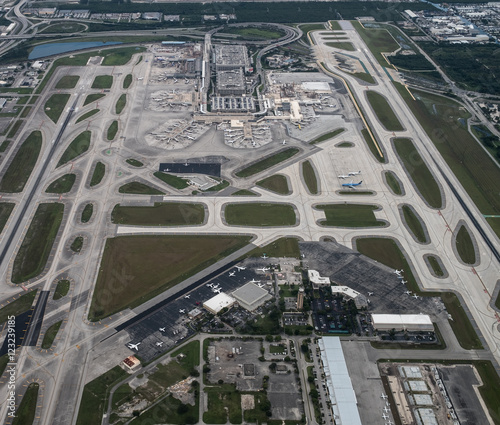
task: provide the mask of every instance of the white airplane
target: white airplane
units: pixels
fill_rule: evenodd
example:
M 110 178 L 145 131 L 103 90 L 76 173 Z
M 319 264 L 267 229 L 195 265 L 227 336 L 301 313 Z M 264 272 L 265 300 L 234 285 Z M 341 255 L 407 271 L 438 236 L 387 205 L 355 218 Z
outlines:
M 372 296 L 375 294 L 372 292 L 368 292 L 368 296 Z
M 185 136 L 185 137 L 193 141 L 195 140 L 195 138 L 188 135 Z
M 382 393 L 381 398 L 385 400 L 386 399 L 389 397 L 385 394 L 383 394 Z
M 399 270 L 396 269 L 394 272 L 395 274 L 400 275 L 401 275 L 401 274 L 403 271 L 403 269 Z
M 138 345 L 142 344 L 140 342 L 136 344 L 130 343 L 128 344 L 128 348 L 131 349 L 136 349 L 134 350 L 138 351 Z
M 245 270 L 246 268 L 247 267 L 235 266 L 238 270 L 239 271 Z
M 407 282 L 407 280 L 406 282 L 403 278 L 401 281 L 402 284 L 406 284 Z
M 383 409 L 385 413 L 387 413 L 391 410 L 386 406 L 384 406 L 384 409 Z
M 385 420 L 389 419 L 389 416 L 384 413 L 382 416 L 383 419 Z
M 157 342 L 156 345 L 157 346 L 161 347 L 163 344 L 162 340 L 161 342 Z
M 406 296 L 407 295 L 411 295 L 412 293 L 412 292 L 408 290 L 409 291 L 405 291 Z
M 235 272 L 230 272 L 229 275 L 229 277 L 231 277 L 235 276 Z
M 180 309 L 179 312 L 180 314 L 184 314 L 185 313 L 185 309 Z
M 248 283 L 260 283 L 260 280 L 257 280 L 253 279 Z
M 286 140 L 283 140 L 282 145 L 286 145 L 287 141 L 286 143 Z
M 211 283 L 207 284 L 206 285 L 206 286 L 212 288 L 213 286 L 213 284 Z
M 261 258 L 265 259 L 269 257 L 264 253 L 261 257 Z
M 261 271 L 265 273 L 267 271 L 271 269 L 269 268 L 264 267 L 262 268 L 258 268 L 255 270 Z
M 189 293 L 188 295 L 185 296 L 186 299 L 189 299 L 190 297 Z
M 413 294 L 413 298 L 418 299 L 420 298 L 417 294 Z
M 260 283 L 259 283 L 256 285 L 260 288 L 263 288 L 264 286 L 264 284 Z
M 393 425 L 393 422 L 389 420 L 385 425 Z
M 160 333 L 161 332 L 165 332 L 165 327 L 161 328 L 159 328 Z
M 349 177 L 349 175 L 339 175 L 338 178 L 340 179 L 344 179 Z
M 214 293 L 218 293 L 218 295 L 221 291 L 221 289 L 219 288 L 213 290 Z
M 353 176 L 361 174 L 361 171 L 353 171 L 348 173 L 349 176 Z

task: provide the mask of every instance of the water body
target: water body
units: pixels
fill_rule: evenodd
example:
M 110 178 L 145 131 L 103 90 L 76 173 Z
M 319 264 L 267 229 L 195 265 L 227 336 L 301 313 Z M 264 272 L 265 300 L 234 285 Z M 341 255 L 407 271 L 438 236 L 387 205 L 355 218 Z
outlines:
M 32 60 L 42 58 L 48 56 L 90 48 L 99 47 L 105 47 L 113 45 L 122 44 L 122 42 L 69 42 L 65 43 L 50 43 L 36 46 L 29 55 L 28 59 Z

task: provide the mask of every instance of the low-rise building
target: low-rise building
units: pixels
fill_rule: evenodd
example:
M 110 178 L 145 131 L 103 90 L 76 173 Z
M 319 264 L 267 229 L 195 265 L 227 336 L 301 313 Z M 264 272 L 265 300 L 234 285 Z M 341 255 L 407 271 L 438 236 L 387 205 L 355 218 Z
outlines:
M 428 315 L 418 314 L 371 314 L 374 329 L 381 331 L 389 331 L 393 329 L 396 331 L 405 331 L 416 332 L 421 331 L 426 332 L 430 332 L 434 331 L 434 327 L 432 321 Z

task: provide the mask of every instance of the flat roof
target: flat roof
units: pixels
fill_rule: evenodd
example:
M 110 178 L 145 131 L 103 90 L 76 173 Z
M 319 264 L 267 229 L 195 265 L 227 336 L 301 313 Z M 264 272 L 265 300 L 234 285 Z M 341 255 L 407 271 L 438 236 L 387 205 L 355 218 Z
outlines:
M 249 282 L 240 288 L 234 291 L 232 294 L 235 298 L 244 302 L 248 304 L 252 304 L 258 301 L 268 295 L 268 291 L 264 289 L 253 283 Z
M 220 312 L 224 308 L 232 305 L 237 301 L 233 297 L 223 292 L 222 292 L 203 303 L 203 307 L 211 311 L 216 313 Z
M 335 421 L 337 425 L 362 425 L 357 405 L 357 401 L 347 367 L 344 355 L 339 337 L 324 337 L 319 340 L 319 344 L 325 375 L 333 410 L 336 417 Z
M 430 319 L 429 315 L 419 314 L 372 314 L 373 324 L 383 325 L 384 324 L 388 325 L 392 324 L 403 325 L 428 325 L 433 326 L 432 320 Z

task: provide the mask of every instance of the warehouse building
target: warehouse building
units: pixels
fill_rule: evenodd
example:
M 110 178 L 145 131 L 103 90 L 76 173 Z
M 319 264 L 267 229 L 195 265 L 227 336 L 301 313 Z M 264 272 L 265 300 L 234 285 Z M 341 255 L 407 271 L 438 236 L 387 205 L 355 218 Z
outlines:
M 203 307 L 208 311 L 213 314 L 217 314 L 223 309 L 232 307 L 236 302 L 236 300 L 228 294 L 222 292 L 203 303 Z
M 237 300 L 241 307 L 249 311 L 253 311 L 257 308 L 263 304 L 268 300 L 272 298 L 268 291 L 258 286 L 253 283 L 248 283 L 243 286 L 232 293 L 232 296 Z
M 417 314 L 372 314 L 372 322 L 374 329 L 381 331 L 389 331 L 393 329 L 396 331 L 405 331 L 416 332 L 420 331 L 425 332 L 434 332 L 434 327 L 429 315 Z

